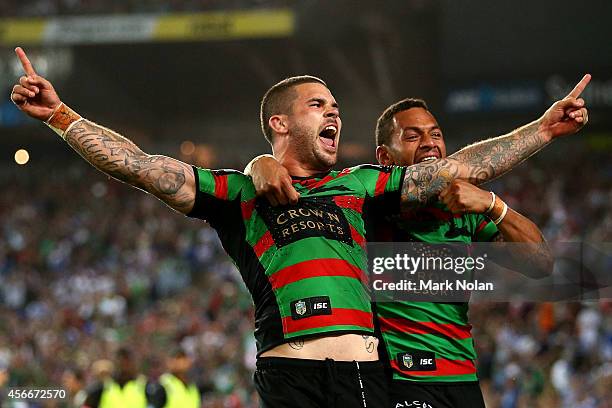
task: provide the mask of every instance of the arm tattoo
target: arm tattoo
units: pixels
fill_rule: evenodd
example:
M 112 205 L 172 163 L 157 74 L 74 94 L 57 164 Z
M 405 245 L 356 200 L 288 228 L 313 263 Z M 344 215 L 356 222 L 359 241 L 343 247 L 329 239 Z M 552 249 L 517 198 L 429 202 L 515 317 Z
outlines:
M 376 350 L 376 338 L 372 336 L 364 335 L 362 335 L 363 340 L 364 339 L 366 351 L 371 354 L 375 352 Z
M 304 340 L 302 339 L 297 339 L 299 340 L 293 341 L 288 343 L 291 348 L 295 350 L 301 350 L 304 346 Z
M 478 185 L 491 180 L 504 174 L 543 148 L 549 141 L 538 131 L 539 122 L 535 121 L 508 134 L 473 144 L 464 148 L 445 159 L 437 160 L 431 163 L 422 163 L 407 167 L 401 192 L 403 208 L 410 209 L 426 205 L 437 200 L 437 196 L 448 186 L 453 179 L 458 178 L 466 180 L 473 184 Z
M 188 164 L 179 161 L 166 156 L 146 154 L 132 142 L 113 131 L 88 121 L 81 121 L 72 127 L 66 135 L 66 140 L 82 157 L 99 170 L 123 182 L 127 183 L 154 195 L 176 210 L 185 213 L 189 212 L 193 206 L 195 195 L 194 179 L 191 168 Z
M 497 244 L 490 249 L 494 248 L 500 253 L 494 257 L 497 263 L 510 269 L 519 271 L 525 275 L 535 278 L 542 278 L 548 276 L 552 270 L 554 263 L 554 259 L 549 246 L 543 235 L 540 233 L 541 242 L 527 242 L 517 245 L 512 245 L 518 241 L 506 240 L 502 233 L 498 230 L 497 234 L 492 237 L 491 241 Z

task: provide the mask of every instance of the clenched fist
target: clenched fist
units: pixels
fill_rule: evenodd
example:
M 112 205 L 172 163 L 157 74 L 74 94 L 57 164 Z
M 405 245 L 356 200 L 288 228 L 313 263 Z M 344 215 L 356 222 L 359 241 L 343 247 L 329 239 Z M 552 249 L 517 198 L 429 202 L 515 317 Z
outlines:
M 481 214 L 486 212 L 492 201 L 492 197 L 490 193 L 475 186 L 466 181 L 454 179 L 447 188 L 440 193 L 439 198 L 449 209 L 451 212 L 461 214 L 470 213 Z

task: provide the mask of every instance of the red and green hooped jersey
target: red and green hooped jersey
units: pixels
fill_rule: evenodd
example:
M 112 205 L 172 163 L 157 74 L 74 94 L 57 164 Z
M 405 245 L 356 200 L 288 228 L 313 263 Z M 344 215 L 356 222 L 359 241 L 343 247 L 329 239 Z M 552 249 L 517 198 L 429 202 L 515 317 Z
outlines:
M 447 382 L 474 381 L 478 380 L 474 361 L 476 357 L 471 330 L 471 326 L 468 322 L 468 303 L 451 303 L 405 302 L 396 301 L 376 303 L 377 324 L 380 329 L 384 345 L 384 350 L 393 374 L 393 379 L 423 382 Z M 374 242 L 397 241 L 413 241 L 436 243 L 489 241 L 497 232 L 496 225 L 481 215 L 469 214 L 463 215 L 450 213 L 440 202 L 430 207 L 422 209 L 405 217 L 376 217 L 374 222 L 368 222 L 368 240 Z
M 364 217 L 373 202 L 396 202 L 395 211 L 399 211 L 399 195 L 404 173 L 404 168 L 364 165 L 340 171 L 333 171 L 308 178 L 294 178 L 294 186 L 301 195 L 297 205 L 273 207 L 264 199 L 256 197 L 255 190 L 250 178 L 237 171 L 194 169 L 197 189 L 194 207 L 189 216 L 205 219 L 217 231 L 223 246 L 238 268 L 255 304 L 255 337 L 259 354 L 282 343 L 306 336 L 345 333 L 373 334 L 373 319 L 366 275 L 365 236 Z

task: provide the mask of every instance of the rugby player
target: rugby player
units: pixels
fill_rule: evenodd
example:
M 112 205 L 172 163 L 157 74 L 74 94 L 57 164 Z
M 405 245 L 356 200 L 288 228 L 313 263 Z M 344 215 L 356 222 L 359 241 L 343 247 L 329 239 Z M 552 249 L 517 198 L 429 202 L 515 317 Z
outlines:
M 468 303 L 434 302 L 394 302 L 378 302 L 375 309 L 383 341 L 382 353 L 392 373 L 390 389 L 390 406 L 396 408 L 405 407 L 476 408 L 485 406 L 478 380 L 475 363 L 476 354 L 468 320 Z M 524 259 L 534 259 L 542 264 L 528 269 L 537 276 L 551 270 L 552 256 L 538 227 L 528 219 L 505 205 L 499 197 L 462 180 L 455 180 L 440 194 L 438 202 L 413 212 L 406 217 L 379 217 L 371 223 L 367 238 L 372 241 L 417 241 L 430 243 L 491 241 L 522 242 L 530 244 L 522 247 L 531 252 Z M 424 101 L 417 99 L 406 99 L 389 106 L 378 119 L 376 127 L 377 159 L 380 164 L 405 166 L 446 157 L 446 148 L 442 129 Z
M 476 355 L 467 314 L 469 304 L 454 302 L 394 302 L 377 302 L 375 310 L 383 341 L 381 351 L 392 379 L 390 390 L 390 406 L 395 408 L 408 407 L 476 408 L 484 405 L 474 362 Z M 537 258 L 537 264 L 529 270 L 536 275 L 550 271 L 552 258 L 541 232 L 533 222 L 510 208 L 503 210 L 505 204 L 500 198 L 465 181 L 456 179 L 439 195 L 440 200 L 426 207 L 416 209 L 403 216 L 388 216 L 382 209 L 377 209 L 366 224 L 366 239 L 373 242 L 396 241 L 411 241 L 434 243 L 464 243 L 493 241 L 521 242 L 534 244 L 525 248 L 533 251 L 524 259 Z M 446 147 L 442 129 L 424 101 L 419 99 L 404 99 L 388 107 L 378 119 L 376 127 L 376 156 L 381 165 L 409 166 L 446 157 Z M 253 164 L 250 171 L 258 181 L 271 177 L 267 185 L 255 185 L 264 194 L 274 193 L 270 198 L 277 201 L 282 200 L 283 191 L 271 188 L 276 177 L 284 172 L 276 160 L 262 161 Z
M 452 408 L 485 407 L 479 384 L 474 361 L 476 356 L 468 318 L 468 304 L 452 302 L 396 302 L 377 303 L 375 310 L 383 341 L 381 350 L 391 374 L 390 407 L 435 407 Z M 378 216 L 376 211 L 367 223 L 367 239 L 372 242 L 393 241 L 416 241 L 433 243 L 490 241 L 531 243 L 521 248 L 529 252 L 524 260 L 532 268 L 524 268 L 534 277 L 542 277 L 552 268 L 552 257 L 541 232 L 533 222 L 510 208 L 497 196 L 463 180 L 455 179 L 442 191 L 437 202 L 410 212 L 407 217 Z M 411 166 L 416 163 L 429 162 L 446 157 L 446 146 L 441 128 L 423 100 L 405 99 L 388 107 L 378 119 L 376 127 L 377 159 L 381 165 Z M 247 166 L 260 193 L 277 203 L 296 202 L 296 191 L 285 181 L 289 174 L 273 157 L 262 156 Z M 432 362 L 425 367 L 420 361 Z
M 154 195 L 178 212 L 207 220 L 217 231 L 225 249 L 238 267 L 255 303 L 255 337 L 259 350 L 255 384 L 265 407 L 308 407 L 333 406 L 340 402 L 348 406 L 383 407 L 387 405 L 386 384 L 376 349 L 370 300 L 365 281 L 366 260 L 363 248 L 365 234 L 363 216 L 365 202 L 375 201 L 388 193 L 401 195 L 403 205 L 415 206 L 426 202 L 456 177 L 480 184 L 509 170 L 557 137 L 578 131 L 587 119 L 583 101 L 576 98 L 589 81 L 587 76 L 578 86 L 577 95 L 555 103 L 542 118 L 504 136 L 470 147 L 454 157 L 406 168 L 390 168 L 367 165 L 333 172 L 341 128 L 338 106 L 323 80 L 307 76 L 287 79 L 270 88 L 261 102 L 262 129 L 273 145 L 275 156 L 297 178 L 294 185 L 301 196 L 297 208 L 274 208 L 265 200 L 258 200 L 250 178 L 237 171 L 199 169 L 169 157 L 145 153 L 132 142 L 117 133 L 85 119 L 62 102 L 49 81 L 37 75 L 22 48 L 16 48 L 25 72 L 13 88 L 11 99 L 23 112 L 46 123 L 90 163 L 108 175 Z

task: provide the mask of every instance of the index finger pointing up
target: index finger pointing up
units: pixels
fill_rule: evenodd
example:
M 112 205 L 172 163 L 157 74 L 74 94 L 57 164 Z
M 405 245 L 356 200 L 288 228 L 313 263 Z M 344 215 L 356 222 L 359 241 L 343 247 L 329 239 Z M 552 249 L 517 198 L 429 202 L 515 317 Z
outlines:
M 15 51 L 18 57 L 27 76 L 32 76 L 36 75 L 36 73 L 30 61 L 25 53 L 21 47 L 16 47 Z
M 591 75 L 587 73 L 567 96 L 570 97 L 577 98 L 583 91 L 591 80 Z

